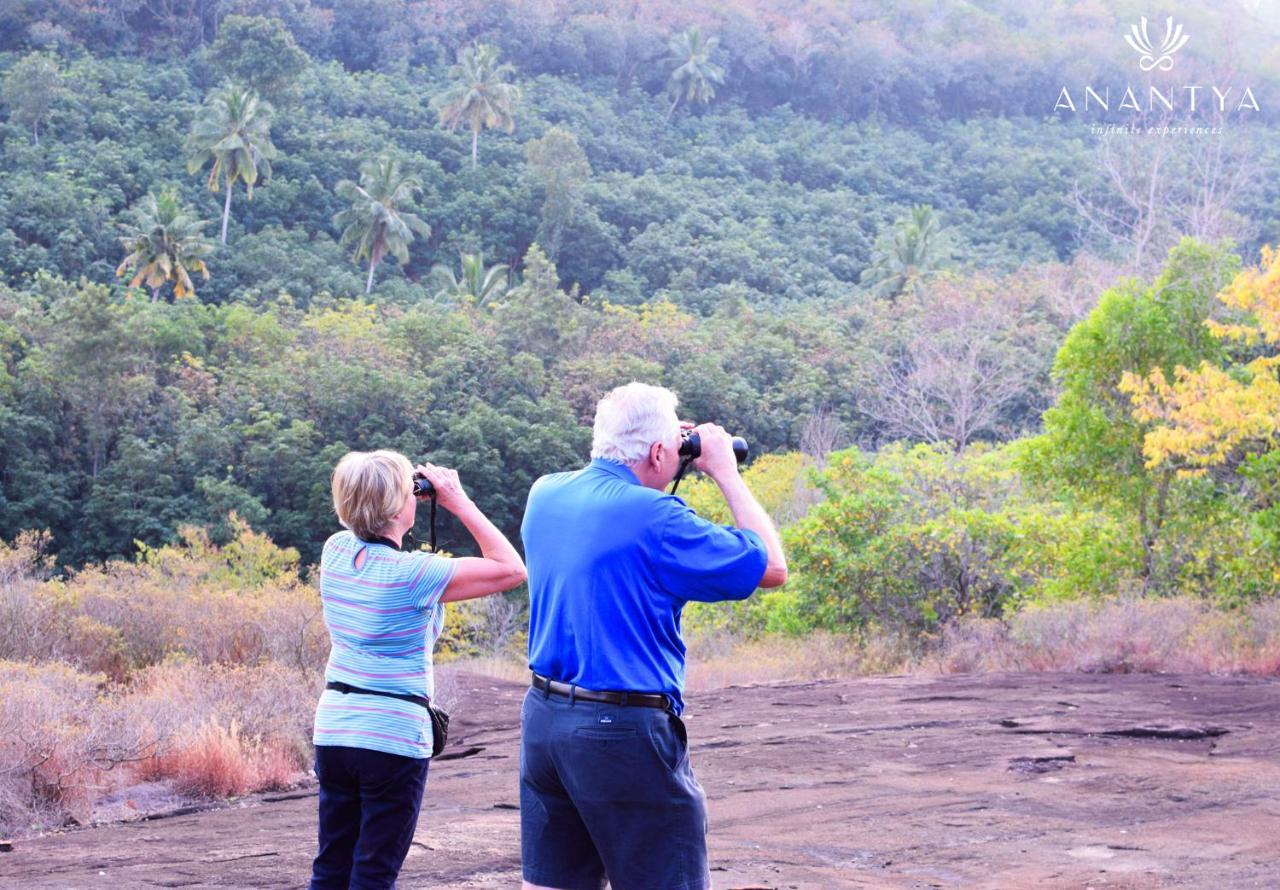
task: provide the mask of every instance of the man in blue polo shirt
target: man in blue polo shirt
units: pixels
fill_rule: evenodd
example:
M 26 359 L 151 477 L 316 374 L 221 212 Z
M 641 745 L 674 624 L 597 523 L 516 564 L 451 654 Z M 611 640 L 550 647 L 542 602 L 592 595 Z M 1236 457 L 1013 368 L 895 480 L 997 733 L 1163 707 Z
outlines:
M 690 767 L 682 710 L 686 659 L 679 621 L 685 602 L 745 599 L 757 588 L 784 584 L 788 572 L 777 531 L 739 475 L 729 436 L 718 425 L 697 426 L 702 454 L 693 466 L 716 481 L 734 517 L 735 526 L 718 526 L 699 517 L 680 498 L 663 493 L 678 469 L 682 429 L 673 392 L 635 382 L 612 391 L 596 407 L 591 464 L 581 470 L 542 477 L 531 489 L 522 527 L 530 590 L 529 662 L 535 678 L 522 708 L 521 799 L 522 859 L 525 889 L 598 890 L 607 877 L 614 890 L 699 890 L 708 886 L 706 798 Z

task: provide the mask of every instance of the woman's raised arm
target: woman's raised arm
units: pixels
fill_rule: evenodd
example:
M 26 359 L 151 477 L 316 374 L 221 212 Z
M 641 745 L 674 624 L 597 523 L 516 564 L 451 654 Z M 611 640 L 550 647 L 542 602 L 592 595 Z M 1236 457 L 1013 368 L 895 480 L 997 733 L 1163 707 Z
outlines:
M 433 484 L 439 505 L 457 517 L 476 541 L 482 557 L 456 557 L 454 573 L 441 599 L 448 602 L 475 598 L 512 589 L 527 579 L 527 572 L 519 553 L 496 526 L 484 515 L 464 491 L 455 470 L 425 464 L 417 466 L 415 470 Z

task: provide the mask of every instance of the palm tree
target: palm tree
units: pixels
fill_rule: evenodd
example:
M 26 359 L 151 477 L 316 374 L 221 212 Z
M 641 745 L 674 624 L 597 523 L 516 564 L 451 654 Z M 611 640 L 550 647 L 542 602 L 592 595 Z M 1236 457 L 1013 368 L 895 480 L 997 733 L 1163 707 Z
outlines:
M 260 177 L 265 180 L 271 176 L 270 160 L 278 155 L 270 140 L 270 126 L 271 106 L 258 98 L 255 91 L 229 84 L 208 97 L 201 111 L 196 117 L 186 143 L 188 172 L 193 174 L 212 160 L 208 181 L 209 190 L 216 192 L 225 182 L 226 190 L 221 229 L 221 242 L 226 245 L 232 188 L 237 180 L 245 182 L 248 198 L 252 201 L 254 185 Z
M 917 205 L 890 232 L 878 238 L 873 253 L 871 266 L 861 275 L 861 283 L 868 286 L 875 296 L 895 298 L 903 294 L 914 292 L 922 283 L 940 273 L 951 258 L 951 246 L 947 233 L 941 229 L 937 214 L 930 205 Z
M 486 268 L 482 253 L 471 254 L 461 253 L 461 277 L 455 277 L 452 268 L 439 263 L 432 269 L 432 276 L 440 285 L 436 295 L 437 299 L 452 299 L 460 302 L 469 301 L 478 306 L 502 297 L 507 291 L 507 264 L 499 264 Z
M 710 61 L 710 55 L 719 42 L 717 37 L 703 38 L 699 26 L 692 26 L 685 31 L 674 36 L 669 43 L 668 63 L 675 66 L 668 78 L 667 93 L 673 99 L 664 120 L 668 122 L 680 101 L 708 103 L 715 95 L 715 85 L 724 83 L 724 70 Z
M 453 131 L 464 122 L 470 125 L 472 133 L 471 157 L 473 170 L 477 163 L 478 135 L 483 128 L 504 127 L 508 133 L 514 130 L 514 107 L 521 97 L 520 87 L 504 80 L 516 70 L 508 63 L 498 64 L 498 50 L 490 45 L 478 44 L 460 49 L 457 63 L 448 70 L 452 84 L 433 99 L 433 106 L 437 109 L 441 124 Z
M 176 299 L 196 296 L 190 273 L 201 273 L 206 281 L 210 275 L 203 259 L 215 248 L 203 235 L 202 230 L 208 221 L 197 219 L 191 208 L 180 206 L 175 189 L 165 189 L 158 194 L 148 193 L 134 209 L 134 224 L 120 224 L 126 234 L 119 240 L 128 253 L 115 272 L 119 276 L 132 269 L 136 272 L 130 282 L 132 288 L 144 282 L 151 289 L 153 302 L 158 299 L 159 292 L 165 283 L 172 282 Z
M 398 160 L 383 155 L 362 165 L 359 185 L 349 180 L 340 181 L 334 190 L 352 205 L 334 216 L 334 224 L 343 228 L 340 244 L 355 245 L 354 262 L 368 258 L 369 268 L 365 294 L 371 293 L 375 268 L 386 254 L 391 253 L 402 265 L 408 261 L 408 245 L 414 238 L 414 231 L 426 238 L 430 236 L 430 226 L 416 215 L 399 209 L 401 205 L 410 203 L 422 187 L 419 180 L 402 172 Z

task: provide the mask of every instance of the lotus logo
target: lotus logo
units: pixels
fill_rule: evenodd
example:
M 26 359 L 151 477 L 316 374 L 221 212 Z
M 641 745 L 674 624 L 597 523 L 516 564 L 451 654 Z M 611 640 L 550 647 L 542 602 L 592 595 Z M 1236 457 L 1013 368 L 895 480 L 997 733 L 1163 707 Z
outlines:
M 1131 25 L 1130 33 L 1125 35 L 1126 42 L 1137 52 L 1142 55 L 1139 62 L 1142 72 L 1149 72 L 1158 67 L 1161 71 L 1170 71 L 1173 65 L 1172 55 L 1184 46 L 1190 38 L 1183 34 L 1182 24 L 1175 26 L 1172 16 L 1166 19 L 1166 32 L 1158 48 L 1154 47 L 1148 33 L 1148 18 L 1142 17 L 1139 25 Z

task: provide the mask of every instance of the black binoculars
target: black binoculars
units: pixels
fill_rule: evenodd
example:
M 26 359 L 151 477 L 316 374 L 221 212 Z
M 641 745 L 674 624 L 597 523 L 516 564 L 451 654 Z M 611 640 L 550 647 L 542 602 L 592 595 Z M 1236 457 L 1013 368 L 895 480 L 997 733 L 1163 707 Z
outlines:
M 696 432 L 686 431 L 682 433 L 682 441 L 678 452 L 680 456 L 693 460 L 701 456 L 700 436 Z M 732 441 L 732 447 L 737 461 L 740 465 L 747 459 L 749 451 L 747 441 L 741 437 L 733 436 Z
M 435 491 L 433 484 L 420 474 L 415 473 L 413 476 L 413 495 L 417 497 L 435 496 Z

